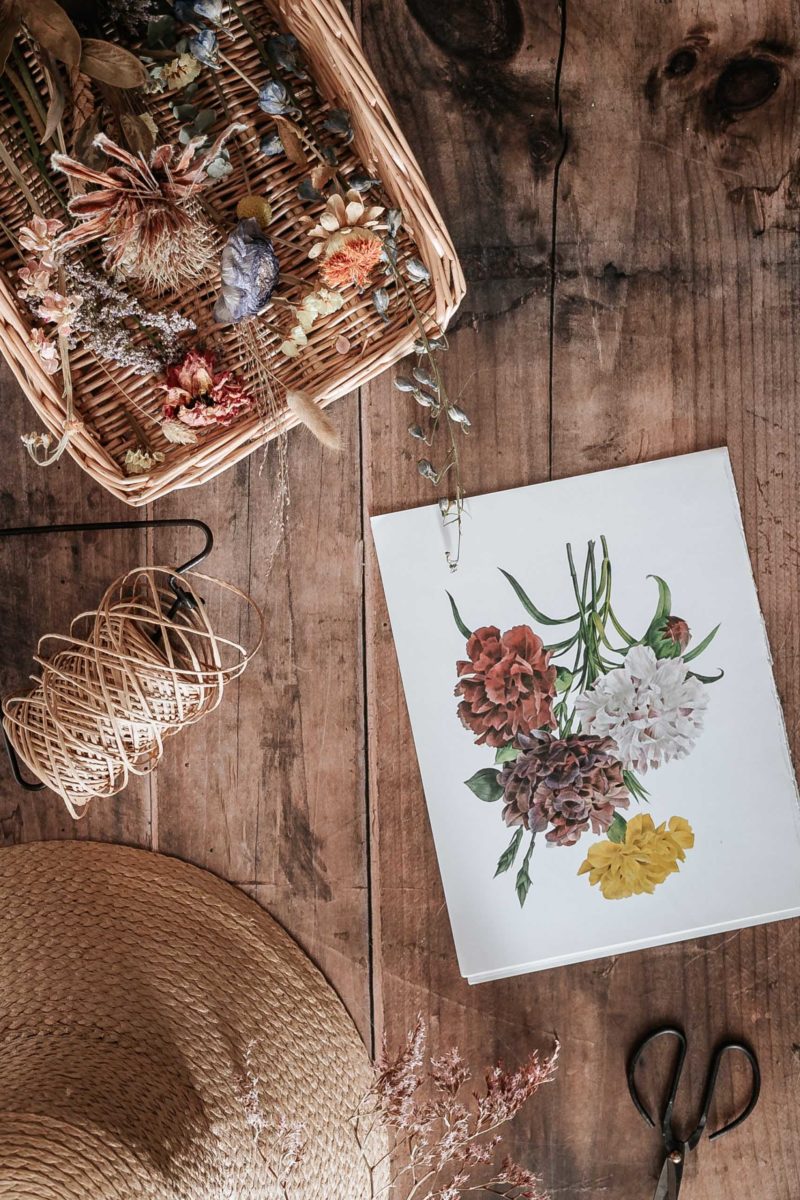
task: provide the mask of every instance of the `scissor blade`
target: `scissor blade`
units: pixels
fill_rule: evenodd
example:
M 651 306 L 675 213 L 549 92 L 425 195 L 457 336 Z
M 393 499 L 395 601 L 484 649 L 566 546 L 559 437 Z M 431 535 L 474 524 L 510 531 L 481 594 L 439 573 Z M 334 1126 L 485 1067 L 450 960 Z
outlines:
M 653 1200 L 677 1200 L 678 1190 L 678 1178 L 677 1180 L 674 1164 L 666 1157 L 654 1194 Z

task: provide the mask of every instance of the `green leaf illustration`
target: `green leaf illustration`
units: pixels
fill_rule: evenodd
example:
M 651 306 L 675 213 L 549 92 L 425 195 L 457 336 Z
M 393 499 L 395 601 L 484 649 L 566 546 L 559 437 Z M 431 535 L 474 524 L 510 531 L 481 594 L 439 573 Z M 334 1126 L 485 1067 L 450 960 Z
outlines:
M 532 884 L 527 865 L 528 861 L 528 856 L 527 856 L 517 874 L 516 881 L 516 892 L 520 907 L 524 906 L 527 896 Z
M 495 872 L 495 878 L 509 869 L 515 860 L 523 835 L 523 828 L 520 826 L 515 832 L 509 845 L 500 857 L 498 861 L 497 868 Z
M 688 672 L 688 677 L 694 678 L 705 684 L 712 684 L 722 679 L 725 673 L 723 669 L 719 669 L 718 675 L 712 676 L 708 676 L 693 672 Z
M 572 672 L 566 668 L 559 666 L 556 669 L 556 693 L 562 693 L 568 691 L 572 683 L 574 677 Z
M 530 616 L 542 624 L 553 626 L 565 624 L 577 620 L 579 616 L 577 612 L 566 618 L 560 619 L 554 619 L 547 616 L 537 609 L 515 578 L 510 573 L 499 567 L 501 572 L 511 585 L 523 606 Z
M 671 607 L 671 595 L 669 587 L 665 581 L 660 577 L 656 575 L 650 575 L 647 577 L 653 579 L 657 582 L 659 596 L 656 611 L 644 639 L 670 615 Z
M 615 813 L 613 820 L 607 831 L 607 836 L 609 840 L 615 843 L 624 843 L 626 838 L 627 822 L 619 813 Z
M 465 640 L 470 640 L 472 633 L 464 623 L 460 615 L 455 600 L 448 590 L 447 594 L 451 607 L 454 620 L 457 627 Z
M 520 752 L 519 748 L 512 745 L 508 745 L 503 747 L 498 748 L 496 752 L 495 759 L 495 764 L 502 764 L 516 760 Z
M 623 770 L 622 774 L 623 782 L 633 797 L 639 801 L 645 801 L 649 800 L 649 793 L 641 783 L 636 775 L 631 770 Z
M 499 774 L 496 768 L 482 768 L 464 783 L 481 800 L 485 802 L 495 802 L 503 796 L 503 790 L 499 783 Z
M 535 834 L 532 834 L 530 843 L 520 868 L 517 874 L 515 888 L 520 907 L 524 906 L 529 891 L 531 887 L 532 883 L 528 869 L 528 865 L 535 846 Z
M 688 653 L 683 656 L 684 662 L 689 662 L 698 657 L 710 644 L 714 638 L 720 627 L 719 623 L 701 642 Z

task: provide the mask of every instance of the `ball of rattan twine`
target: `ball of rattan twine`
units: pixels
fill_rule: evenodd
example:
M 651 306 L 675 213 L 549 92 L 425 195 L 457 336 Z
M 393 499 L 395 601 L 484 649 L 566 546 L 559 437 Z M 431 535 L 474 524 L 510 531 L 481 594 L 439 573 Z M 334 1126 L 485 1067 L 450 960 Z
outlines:
M 108 588 L 96 610 L 78 615 L 71 624 L 69 635 L 46 635 L 40 639 L 34 660 L 43 670 L 30 691 L 3 700 L 3 727 L 17 754 L 42 783 L 62 797 L 74 818 L 83 815 L 90 799 L 112 796 L 125 788 L 131 776 L 151 772 L 162 756 L 165 739 L 203 717 L 220 703 L 225 686 L 240 675 L 261 644 L 264 618 L 253 601 L 235 586 L 195 572 L 179 576 L 184 602 L 175 610 L 175 573 L 169 567 L 142 567 L 123 575 Z M 209 592 L 228 606 L 231 600 L 245 604 L 257 617 L 258 640 L 251 650 L 215 631 L 209 616 Z

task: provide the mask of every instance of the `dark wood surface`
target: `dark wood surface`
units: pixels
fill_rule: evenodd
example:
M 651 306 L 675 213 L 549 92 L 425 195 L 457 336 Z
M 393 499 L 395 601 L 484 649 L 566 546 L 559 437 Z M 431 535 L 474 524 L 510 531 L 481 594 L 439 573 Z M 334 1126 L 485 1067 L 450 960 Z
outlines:
M 463 456 L 467 491 L 480 492 L 728 443 L 793 749 L 800 752 L 800 654 L 797 331 L 800 288 L 798 128 L 799 10 L 795 1 L 583 0 L 363 0 L 357 13 L 367 53 L 424 168 L 462 256 L 470 290 L 456 324 L 447 376 L 476 424 Z M 247 890 L 289 927 L 338 987 L 367 1041 L 384 1030 L 396 1040 L 422 1011 L 438 1046 L 459 1042 L 476 1069 L 499 1055 L 510 1062 L 558 1034 L 564 1048 L 558 1078 L 518 1121 L 508 1148 L 542 1173 L 554 1197 L 604 1196 L 632 1200 L 651 1195 L 660 1145 L 632 1110 L 624 1085 L 624 1058 L 635 1038 L 656 1021 L 681 1021 L 693 1034 L 686 1090 L 697 1098 L 707 1054 L 720 1033 L 748 1038 L 760 1055 L 765 1091 L 755 1115 L 740 1131 L 700 1152 L 686 1170 L 685 1194 L 697 1200 L 797 1200 L 800 1188 L 800 942 L 794 921 L 471 988 L 458 975 L 367 517 L 431 499 L 414 469 L 407 403 L 386 376 L 331 410 L 345 442 L 341 456 L 322 451 L 303 430 L 289 436 L 292 507 L 270 580 L 275 452 L 240 465 L 208 487 L 170 497 L 154 514 L 203 516 L 218 533 L 210 570 L 251 591 L 267 612 L 267 647 L 215 715 L 169 746 L 160 770 L 76 826 L 51 794 L 23 795 L 2 773 L 0 831 L 4 842 L 79 836 L 150 846 L 208 867 Z M 22 684 L 38 633 L 61 628 L 117 574 L 147 557 L 166 562 L 181 552 L 176 538 L 140 534 L 2 547 L 3 691 Z M 16 438 L 35 421 L 8 373 L 2 376 L 4 448 L 0 497 L 4 525 L 130 516 L 66 460 L 45 473 L 26 460 Z M 726 1078 L 721 1101 L 730 1102 L 742 1080 Z

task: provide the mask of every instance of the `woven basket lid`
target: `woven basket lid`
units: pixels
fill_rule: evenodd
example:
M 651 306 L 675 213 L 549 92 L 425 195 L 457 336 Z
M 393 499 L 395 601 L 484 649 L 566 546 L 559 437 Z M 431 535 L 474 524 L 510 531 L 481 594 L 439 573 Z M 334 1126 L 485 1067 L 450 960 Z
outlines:
M 349 1116 L 369 1083 L 369 1064 L 363 1044 L 337 996 L 303 952 L 257 904 L 207 872 L 150 852 L 88 842 L 49 842 L 0 850 L 0 1197 L 40 1200 L 272 1200 L 283 1195 L 276 1181 L 280 1118 L 303 1123 L 304 1152 L 291 1177 L 290 1195 L 301 1200 L 359 1200 L 370 1195 L 370 1180 Z

